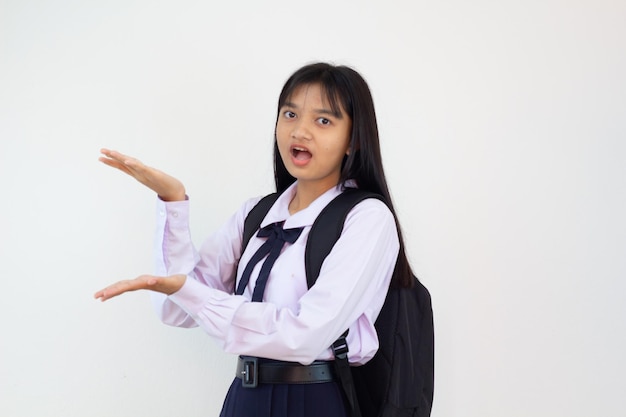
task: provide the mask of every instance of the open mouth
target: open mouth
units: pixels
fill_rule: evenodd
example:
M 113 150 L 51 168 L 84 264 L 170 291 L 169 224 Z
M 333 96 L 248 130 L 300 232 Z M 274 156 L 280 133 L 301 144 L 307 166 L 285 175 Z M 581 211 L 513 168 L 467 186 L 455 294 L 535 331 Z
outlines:
M 305 161 L 311 159 L 312 155 L 308 150 L 302 147 L 299 147 L 295 146 L 291 148 L 291 153 L 294 159 L 295 159 L 299 161 Z

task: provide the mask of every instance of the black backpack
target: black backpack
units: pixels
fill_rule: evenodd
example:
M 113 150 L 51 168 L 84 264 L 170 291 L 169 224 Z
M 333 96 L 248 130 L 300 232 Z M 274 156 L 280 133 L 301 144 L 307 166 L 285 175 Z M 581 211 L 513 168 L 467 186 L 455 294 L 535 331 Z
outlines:
M 380 346 L 375 356 L 366 365 L 349 367 L 347 356 L 348 349 L 345 339 L 347 332 L 334 343 L 336 369 L 353 417 L 430 417 L 432 405 L 434 378 L 434 337 L 431 298 L 427 290 L 415 276 L 412 288 L 390 288 L 384 304 L 375 324 Z M 319 274 L 322 264 L 341 234 L 346 216 L 355 205 L 367 198 L 375 198 L 384 201 L 380 195 L 355 189 L 347 189 L 328 204 L 321 212 L 311 228 L 305 250 L 305 266 L 308 288 L 313 285 Z M 265 196 L 252 210 L 245 219 L 242 252 L 250 239 L 258 230 L 263 219 L 280 194 L 276 193 Z

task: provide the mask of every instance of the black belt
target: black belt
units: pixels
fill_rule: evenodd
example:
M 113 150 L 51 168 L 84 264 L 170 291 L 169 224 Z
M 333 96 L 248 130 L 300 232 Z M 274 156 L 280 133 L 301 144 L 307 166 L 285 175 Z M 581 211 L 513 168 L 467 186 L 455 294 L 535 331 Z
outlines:
M 236 377 L 242 379 L 242 387 L 256 387 L 258 383 L 281 384 L 305 384 L 329 382 L 335 380 L 332 362 L 316 361 L 309 365 L 303 365 L 298 363 L 267 360 L 247 356 L 238 358 Z

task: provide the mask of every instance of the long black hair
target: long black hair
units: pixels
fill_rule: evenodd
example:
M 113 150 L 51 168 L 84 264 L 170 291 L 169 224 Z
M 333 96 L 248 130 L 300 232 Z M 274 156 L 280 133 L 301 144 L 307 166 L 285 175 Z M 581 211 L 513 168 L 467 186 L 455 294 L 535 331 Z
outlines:
M 343 158 L 339 184 L 344 185 L 347 180 L 355 180 L 360 189 L 381 194 L 393 215 L 397 226 L 400 248 L 392 282 L 393 286 L 408 287 L 413 286 L 414 278 L 405 251 L 405 247 L 398 219 L 393 206 L 384 173 L 379 141 L 379 135 L 373 101 L 370 90 L 366 82 L 358 72 L 346 66 L 337 66 L 326 63 L 313 63 L 300 68 L 287 80 L 280 94 L 278 102 L 278 119 L 281 108 L 299 86 L 316 84 L 320 86 L 333 112 L 338 112 L 342 108 L 352 121 L 352 128 L 349 147 L 350 153 Z M 276 190 L 281 193 L 294 182 L 295 178 L 289 174 L 280 156 L 275 137 L 274 148 L 274 170 Z

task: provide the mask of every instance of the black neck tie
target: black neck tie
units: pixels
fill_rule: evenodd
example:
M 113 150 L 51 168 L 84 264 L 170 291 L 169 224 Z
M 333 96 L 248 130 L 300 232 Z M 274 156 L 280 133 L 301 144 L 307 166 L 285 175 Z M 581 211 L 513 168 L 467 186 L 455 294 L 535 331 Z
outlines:
M 257 237 L 267 237 L 266 241 L 251 258 L 243 272 L 235 294 L 242 295 L 250 279 L 252 271 L 258 262 L 259 262 L 266 256 L 268 257 L 264 262 L 256 282 L 253 294 L 252 301 L 262 301 L 264 292 L 271 269 L 286 242 L 291 243 L 295 242 L 304 228 L 282 229 L 282 223 L 273 223 L 259 230 Z

